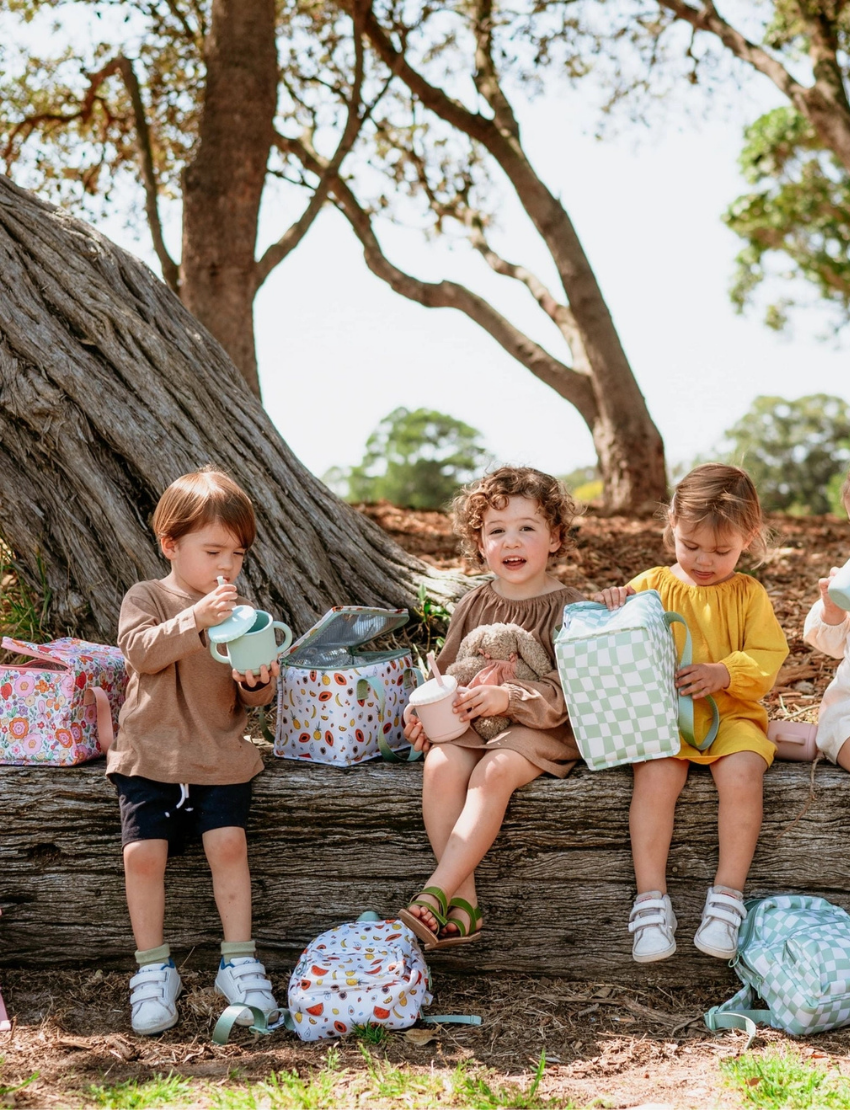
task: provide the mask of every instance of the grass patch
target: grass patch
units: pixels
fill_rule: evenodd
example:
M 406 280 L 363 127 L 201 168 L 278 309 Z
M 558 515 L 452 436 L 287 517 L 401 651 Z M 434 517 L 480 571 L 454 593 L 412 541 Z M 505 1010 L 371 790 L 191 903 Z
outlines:
M 721 1068 L 727 1083 L 743 1095 L 744 1105 L 773 1110 L 850 1110 L 850 1081 L 837 1072 L 803 1060 L 796 1052 L 787 1048 L 766 1050 L 763 1054 L 745 1053 L 738 1058 L 721 1061 Z
M 12 553 L 0 536 L 0 632 L 15 638 L 38 642 L 49 638 L 46 628 L 51 595 L 47 582 L 44 566 L 39 556 L 37 563 L 41 584 L 40 593 L 36 593 L 27 586 Z
M 366 1070 L 340 1069 L 336 1052 L 330 1051 L 325 1066 L 302 1077 L 295 1071 L 273 1073 L 265 1080 L 247 1086 L 227 1089 L 207 1088 L 207 1095 L 214 1110 L 330 1110 L 337 1107 L 372 1103 L 425 1110 L 449 1107 L 459 1110 L 571 1110 L 573 1104 L 562 1099 L 544 1099 L 538 1092 L 545 1068 L 545 1057 L 541 1056 L 530 1086 L 526 1089 L 518 1084 L 495 1084 L 490 1070 L 471 1070 L 467 1061 L 462 1062 L 450 1070 L 430 1071 L 415 1070 L 406 1065 L 396 1066 L 374 1056 L 367 1045 L 361 1041 L 359 1047 Z
M 147 1080 L 142 1081 L 134 1079 L 111 1085 L 93 1085 L 86 1088 L 86 1094 L 96 1106 L 111 1110 L 145 1110 L 167 1106 L 194 1105 L 196 1098 L 196 1092 L 190 1082 L 170 1073 L 166 1076 L 157 1075 Z
M 22 1082 L 12 1085 L 5 1085 L 2 1081 L 2 1072 L 5 1058 L 0 1056 L 0 1098 L 4 1103 L 8 1100 L 14 1106 L 14 1094 L 28 1086 L 39 1078 L 39 1072 L 35 1072 Z

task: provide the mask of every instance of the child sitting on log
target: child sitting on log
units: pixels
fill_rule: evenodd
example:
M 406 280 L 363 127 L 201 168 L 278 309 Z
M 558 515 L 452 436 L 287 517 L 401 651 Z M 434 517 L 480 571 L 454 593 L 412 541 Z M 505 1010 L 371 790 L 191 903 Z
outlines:
M 713 463 L 697 467 L 680 482 L 668 508 L 665 538 L 678 560 L 672 567 L 657 567 L 639 574 L 628 586 L 605 589 L 593 599 L 615 609 L 637 590 L 658 590 L 664 609 L 683 615 L 692 635 L 694 664 L 678 669 L 675 682 L 680 693 L 694 697 L 695 733 L 706 737 L 711 716 L 705 697 L 715 697 L 721 720 L 716 740 L 702 753 L 683 740 L 678 755 L 633 764 L 634 788 L 629 827 L 638 893 L 629 920 L 635 962 L 654 962 L 674 954 L 677 923 L 667 892 L 666 871 L 676 804 L 692 764 L 709 764 L 718 793 L 719 860 L 694 943 L 701 951 L 726 961 L 735 955 L 739 928 L 746 915 L 742 893 L 761 829 L 763 775 L 774 759 L 775 747 L 766 735 L 767 713 L 759 701 L 771 688 L 789 649 L 765 589 L 751 576 L 736 572 L 737 561 L 746 549 L 761 557 L 766 552 L 766 530 L 758 497 L 750 477 L 741 469 Z
M 514 679 L 495 685 L 459 686 L 453 710 L 470 727 L 453 741 L 432 745 L 418 719 L 412 717 L 404 731 L 414 748 L 427 751 L 423 777 L 423 818 L 437 864 L 418 897 L 399 915 L 430 951 L 476 940 L 482 928 L 473 872 L 497 837 L 512 792 L 546 772 L 565 778 L 578 756 L 554 659 L 552 636 L 565 605 L 582 599 L 576 590 L 564 586 L 548 572 L 549 560 L 567 550 L 575 505 L 561 481 L 533 469 L 505 467 L 492 472 L 459 493 L 454 502 L 454 525 L 466 555 L 493 573 L 493 578 L 467 593 L 456 606 L 437 665 L 442 671 L 454 662 L 466 633 L 485 624 L 517 625 L 531 633 L 549 656 L 548 670 L 536 682 Z M 510 726 L 487 743 L 471 725 L 480 718 L 508 717 Z
M 210 656 L 205 630 L 223 621 L 242 602 L 233 583 L 257 534 L 253 508 L 246 494 L 224 473 L 208 468 L 180 477 L 165 491 L 154 513 L 153 528 L 171 571 L 164 579 L 139 582 L 127 592 L 120 611 L 118 643 L 126 660 L 128 683 L 116 741 L 107 754 L 107 775 L 117 788 L 121 817 L 126 891 L 139 971 L 130 979 L 132 1026 L 137 1033 L 156 1034 L 176 1024 L 181 980 L 164 939 L 164 877 L 168 856 L 181 853 L 187 836 L 200 836 L 212 874 L 214 894 L 224 933 L 215 989 L 231 1003 L 248 1003 L 275 1017 L 278 1010 L 263 966 L 256 958 L 251 925 L 251 887 L 245 830 L 251 798 L 251 780 L 263 769 L 259 751 L 245 738 L 246 706 L 266 705 L 273 697 L 277 662 L 255 674 L 232 672 Z M 251 1011 L 244 1010 L 238 1021 L 251 1025 Z
M 839 568 L 833 567 L 827 577 L 819 579 L 818 585 L 820 596 L 807 615 L 804 626 L 804 640 L 822 652 L 841 661 L 831 682 L 825 692 L 819 709 L 816 745 L 833 762 L 850 771 L 850 621 L 848 612 L 834 603 L 829 596 L 828 589 Z M 850 473 L 841 491 L 844 507 L 850 516 Z

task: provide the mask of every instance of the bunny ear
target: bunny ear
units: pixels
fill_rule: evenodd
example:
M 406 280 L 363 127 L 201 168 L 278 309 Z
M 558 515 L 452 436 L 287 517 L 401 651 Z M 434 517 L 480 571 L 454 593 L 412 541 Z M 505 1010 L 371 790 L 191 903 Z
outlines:
M 517 645 L 520 657 L 539 677 L 546 674 L 554 668 L 546 651 L 531 633 L 524 629 L 519 628 L 517 632 Z

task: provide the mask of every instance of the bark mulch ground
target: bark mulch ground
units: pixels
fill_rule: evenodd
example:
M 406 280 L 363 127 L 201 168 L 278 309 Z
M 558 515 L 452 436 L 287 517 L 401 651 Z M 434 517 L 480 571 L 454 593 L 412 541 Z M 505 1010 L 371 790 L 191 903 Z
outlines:
M 384 1044 L 367 1046 L 374 1060 L 405 1066 L 410 1074 L 450 1073 L 461 1060 L 484 1075 L 491 1089 L 504 1095 L 475 1105 L 510 1105 L 506 1086 L 516 1082 L 527 1091 L 542 1051 L 548 1060 L 535 1104 L 630 1107 L 651 1103 L 672 1107 L 741 1106 L 741 1096 L 724 1085 L 717 1062 L 743 1047 L 741 1033 L 708 1034 L 700 1022 L 703 1011 L 722 999 L 685 992 L 625 989 L 616 985 L 514 976 L 456 978 L 436 968 L 434 1012 L 479 1013 L 482 1027 L 447 1027 L 390 1036 Z M 126 975 L 98 972 L 33 972 L 6 970 L 0 979 L 14 1022 L 11 1033 L 0 1033 L 0 1106 L 55 1107 L 110 1105 L 91 1088 L 172 1073 L 193 1081 L 193 1095 L 185 1105 L 216 1106 L 221 1094 L 284 1070 L 310 1075 L 327 1061 L 328 1044 L 308 1045 L 283 1032 L 264 1039 L 239 1030 L 225 1048 L 212 1045 L 209 1034 L 221 1007 L 207 975 L 187 971 L 179 1026 L 156 1038 L 135 1037 L 129 1028 Z M 832 674 L 835 662 L 808 650 L 801 638 L 804 616 L 816 595 L 816 579 L 850 554 L 850 528 L 837 518 L 773 518 L 777 547 L 768 564 L 754 571 L 769 591 L 792 650 L 768 705 L 772 716 L 814 720 L 820 695 Z M 555 568 L 560 579 L 586 592 L 622 582 L 644 568 L 668 561 L 656 522 L 589 514 L 576 525 L 574 550 Z M 411 512 L 383 504 L 362 508 L 409 551 L 440 568 L 460 565 L 447 517 L 440 513 Z M 754 1046 L 791 1044 L 802 1057 L 850 1071 L 850 1030 L 796 1042 L 770 1030 L 761 1033 Z M 338 1067 L 364 1072 L 363 1043 L 350 1039 L 338 1044 Z M 412 1095 L 396 1098 L 375 1088 L 368 1100 L 377 1107 L 418 1104 Z M 285 980 L 275 981 L 279 999 L 285 997 Z M 445 1105 L 458 1105 L 446 1087 Z M 11 1090 L 36 1075 L 26 1087 Z M 303 1106 L 328 1105 L 304 1100 Z

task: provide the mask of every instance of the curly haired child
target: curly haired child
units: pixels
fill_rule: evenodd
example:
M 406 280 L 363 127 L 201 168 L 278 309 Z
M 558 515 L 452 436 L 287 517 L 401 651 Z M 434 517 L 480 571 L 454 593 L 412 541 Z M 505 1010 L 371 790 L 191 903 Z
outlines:
M 517 681 L 458 689 L 453 711 L 469 724 L 482 717 L 508 717 L 511 725 L 488 743 L 471 727 L 452 742 L 432 746 L 419 721 L 413 717 L 405 731 L 413 746 L 427 751 L 423 781 L 423 817 L 437 865 L 419 894 L 399 915 L 431 951 L 476 939 L 482 928 L 475 883 L 475 869 L 496 838 L 512 792 L 546 772 L 564 778 L 578 757 L 555 664 L 552 637 L 566 604 L 582 599 L 580 593 L 559 583 L 548 571 L 550 560 L 568 549 L 575 504 L 560 481 L 531 468 L 502 467 L 462 490 L 454 500 L 454 526 L 467 557 L 493 574 L 492 579 L 468 592 L 456 606 L 438 665 L 443 671 L 454 662 L 466 633 L 482 625 L 515 624 L 531 633 L 550 657 L 549 670 L 537 681 Z

